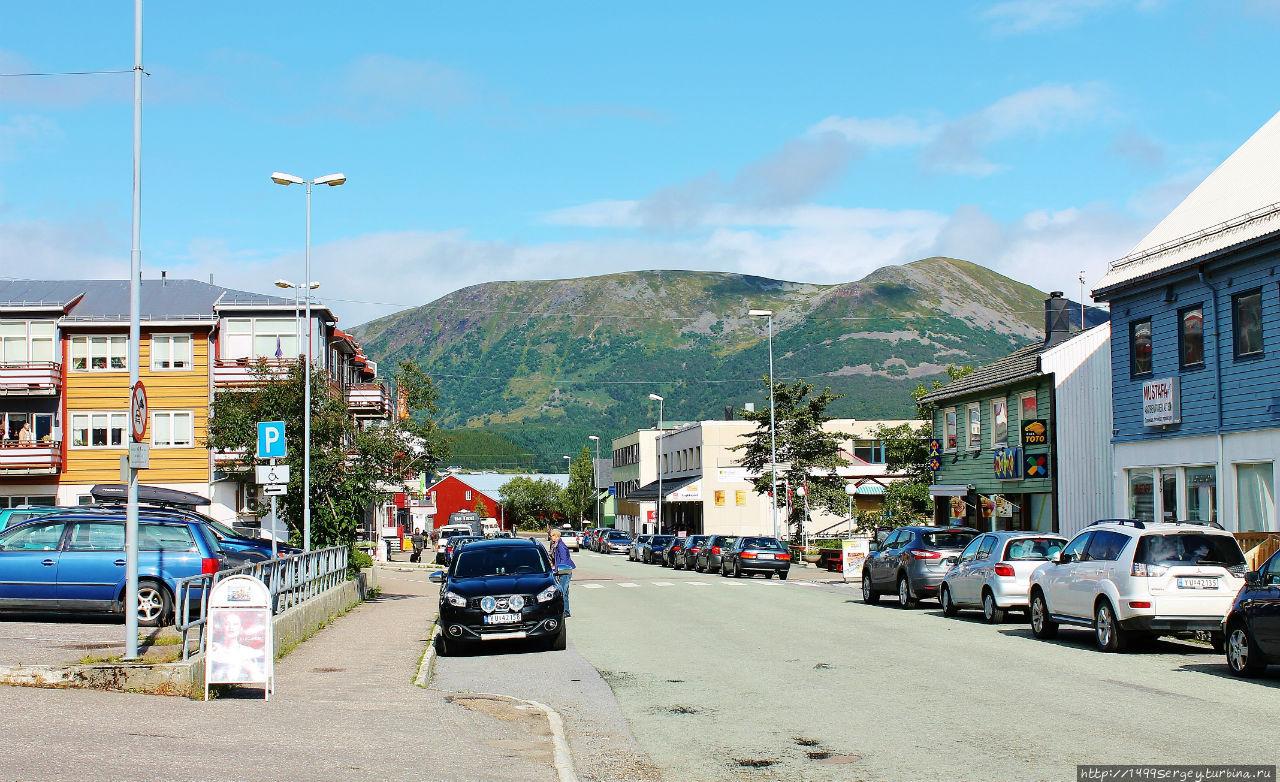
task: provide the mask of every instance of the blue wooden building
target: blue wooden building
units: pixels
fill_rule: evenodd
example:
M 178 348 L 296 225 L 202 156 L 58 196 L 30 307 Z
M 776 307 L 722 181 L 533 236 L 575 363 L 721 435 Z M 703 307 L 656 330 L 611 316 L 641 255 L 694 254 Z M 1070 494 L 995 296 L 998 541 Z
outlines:
M 1277 531 L 1275 460 L 1280 448 L 1280 115 L 1275 116 L 1234 153 L 1124 257 L 1114 261 L 1093 292 L 1095 299 L 1110 302 L 1113 329 L 1111 342 L 1113 414 L 1114 514 L 1139 519 L 1211 519 L 1236 532 Z

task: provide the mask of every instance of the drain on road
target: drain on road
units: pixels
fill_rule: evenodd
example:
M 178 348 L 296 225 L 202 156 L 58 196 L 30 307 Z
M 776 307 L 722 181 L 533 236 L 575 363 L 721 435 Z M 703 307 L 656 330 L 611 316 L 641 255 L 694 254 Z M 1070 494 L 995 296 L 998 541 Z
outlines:
M 740 767 L 749 768 L 764 768 L 775 764 L 777 761 L 769 759 L 735 759 L 735 764 Z
M 811 760 L 824 760 L 830 758 L 831 753 L 824 751 L 811 751 L 807 753 L 807 757 Z
M 807 747 L 817 746 L 820 742 L 812 739 L 801 737 L 796 737 L 794 740 L 797 745 Z

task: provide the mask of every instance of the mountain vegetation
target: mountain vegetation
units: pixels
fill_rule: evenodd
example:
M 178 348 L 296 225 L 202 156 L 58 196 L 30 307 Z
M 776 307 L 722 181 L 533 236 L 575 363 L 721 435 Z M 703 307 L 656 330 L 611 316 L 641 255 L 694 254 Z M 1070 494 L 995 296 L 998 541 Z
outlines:
M 833 285 L 797 283 L 731 273 L 680 271 L 631 272 L 580 279 L 484 283 L 459 290 L 434 302 L 378 319 L 353 330 L 369 355 L 383 362 L 417 361 L 437 383 L 441 425 L 457 432 L 483 432 L 511 443 L 532 457 L 533 469 L 560 471 L 564 455 L 576 454 L 589 433 L 608 439 L 658 422 L 657 403 L 648 400 L 649 392 L 665 396 L 664 415 L 667 421 L 718 418 L 748 402 L 767 407 L 768 320 L 746 314 L 753 308 L 773 309 L 774 374 L 778 381 L 804 380 L 840 395 L 828 412 L 836 417 L 903 418 L 914 415 L 913 388 L 944 378 L 947 365 L 981 365 L 1042 337 L 1044 293 L 973 263 L 949 258 L 930 258 L 904 265 L 880 268 L 859 281 Z M 1090 326 L 1106 315 L 1092 310 Z M 455 454 L 471 450 L 455 442 Z

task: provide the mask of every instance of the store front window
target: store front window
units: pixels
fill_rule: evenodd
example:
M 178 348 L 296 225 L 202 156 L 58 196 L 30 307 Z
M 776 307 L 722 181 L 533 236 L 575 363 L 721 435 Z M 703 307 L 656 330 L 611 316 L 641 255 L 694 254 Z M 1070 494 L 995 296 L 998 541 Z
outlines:
M 1217 521 L 1216 510 L 1216 471 L 1214 467 L 1188 467 L 1185 471 L 1186 499 L 1186 512 L 1188 520 Z
M 1168 522 L 1177 520 L 1177 468 L 1161 468 L 1160 472 L 1161 488 L 1161 506 L 1162 520 Z
M 1236 464 L 1238 515 L 1238 532 L 1251 532 L 1277 531 L 1273 490 L 1273 464 L 1269 462 L 1252 464 Z
M 1153 471 L 1149 469 L 1128 470 L 1129 488 L 1129 516 L 1134 519 L 1146 521 L 1154 521 L 1154 499 L 1155 501 Z

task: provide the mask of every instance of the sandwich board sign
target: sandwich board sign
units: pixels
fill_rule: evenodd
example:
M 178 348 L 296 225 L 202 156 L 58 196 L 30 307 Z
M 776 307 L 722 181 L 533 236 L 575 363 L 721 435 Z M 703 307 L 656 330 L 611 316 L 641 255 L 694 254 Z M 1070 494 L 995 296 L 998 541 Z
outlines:
M 234 575 L 216 582 L 209 596 L 206 622 L 205 697 L 208 701 L 209 684 L 263 684 L 264 699 L 268 700 L 274 688 L 274 644 L 272 620 L 272 601 L 270 591 L 261 580 L 248 575 Z
M 860 576 L 862 568 L 869 552 L 869 540 L 847 539 L 841 541 L 842 555 L 842 574 L 845 581 L 849 581 L 851 576 Z

